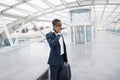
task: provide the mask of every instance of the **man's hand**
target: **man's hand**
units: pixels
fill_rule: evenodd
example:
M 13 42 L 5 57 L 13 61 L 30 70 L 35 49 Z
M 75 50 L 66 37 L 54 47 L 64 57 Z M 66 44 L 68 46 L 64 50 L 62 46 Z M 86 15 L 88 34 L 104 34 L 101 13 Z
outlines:
M 57 36 L 56 36 L 58 40 L 60 39 L 61 35 L 57 34 Z

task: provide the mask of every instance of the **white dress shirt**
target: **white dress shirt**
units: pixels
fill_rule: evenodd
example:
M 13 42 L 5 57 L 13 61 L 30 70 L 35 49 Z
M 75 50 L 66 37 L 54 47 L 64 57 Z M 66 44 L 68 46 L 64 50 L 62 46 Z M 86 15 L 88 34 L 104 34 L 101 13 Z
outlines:
M 56 35 L 60 35 L 59 44 L 60 42 L 61 50 L 61 56 L 64 52 L 63 41 L 62 34 L 60 33 L 55 33 L 53 30 L 52 33 L 53 31 Z
M 62 34 L 61 35 L 59 41 L 61 48 L 61 56 L 64 52 L 63 41 Z

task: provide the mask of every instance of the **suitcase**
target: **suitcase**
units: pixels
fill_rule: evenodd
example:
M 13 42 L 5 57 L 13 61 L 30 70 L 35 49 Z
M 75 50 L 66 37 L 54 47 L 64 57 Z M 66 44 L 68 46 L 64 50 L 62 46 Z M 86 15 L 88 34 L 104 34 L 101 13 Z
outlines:
M 71 73 L 70 64 L 66 63 L 65 62 L 63 69 L 61 73 L 61 80 L 71 80 Z

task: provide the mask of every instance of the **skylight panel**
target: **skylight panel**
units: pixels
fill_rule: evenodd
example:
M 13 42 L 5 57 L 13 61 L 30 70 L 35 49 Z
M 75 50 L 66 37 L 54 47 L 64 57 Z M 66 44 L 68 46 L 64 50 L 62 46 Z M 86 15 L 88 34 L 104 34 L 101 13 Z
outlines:
M 1 6 L 0 7 L 0 11 L 4 10 L 6 8 Z
M 10 5 L 10 6 L 15 4 L 19 1 L 15 0 L 0 0 L 0 3 L 7 4 L 5 5 Z
M 22 16 L 24 16 L 24 17 L 28 15 L 25 14 L 20 12 L 13 9 L 11 9 L 5 12 L 9 13 L 14 14 Z
M 49 6 L 40 0 L 32 0 L 28 2 L 35 4 L 37 6 L 38 6 L 43 9 L 49 8 Z
M 109 3 L 119 3 L 120 5 L 120 0 L 109 0 Z
M 54 5 L 58 5 L 62 4 L 60 0 L 46 0 L 48 1 Z
M 9 21 L 13 21 L 17 19 L 6 17 L 3 16 L 4 19 Z
M 31 7 L 33 6 L 29 6 L 25 4 L 20 4 L 22 5 L 17 6 L 17 8 L 20 8 L 34 13 L 38 11 L 39 10 L 37 10 L 33 8 Z
M 105 12 L 106 11 L 110 11 L 110 12 L 117 6 L 115 5 L 107 5 Z
M 67 3 L 74 2 L 77 0 L 65 0 Z

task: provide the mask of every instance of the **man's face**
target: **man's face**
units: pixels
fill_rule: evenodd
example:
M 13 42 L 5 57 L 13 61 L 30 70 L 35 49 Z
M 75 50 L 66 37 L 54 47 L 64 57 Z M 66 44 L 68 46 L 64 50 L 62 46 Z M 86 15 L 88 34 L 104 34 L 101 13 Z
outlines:
M 58 34 L 62 29 L 62 23 L 61 22 L 57 22 L 56 25 L 57 26 L 56 31 Z

